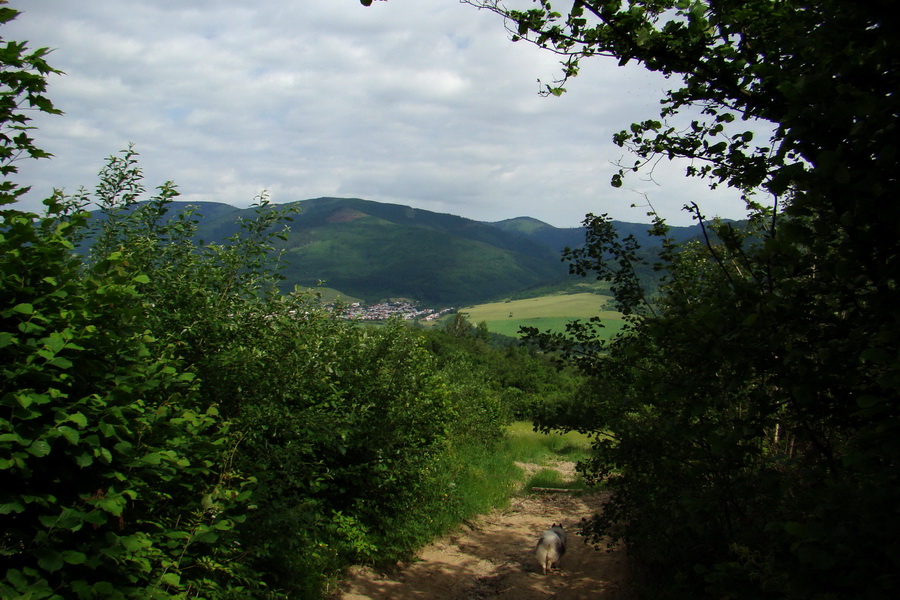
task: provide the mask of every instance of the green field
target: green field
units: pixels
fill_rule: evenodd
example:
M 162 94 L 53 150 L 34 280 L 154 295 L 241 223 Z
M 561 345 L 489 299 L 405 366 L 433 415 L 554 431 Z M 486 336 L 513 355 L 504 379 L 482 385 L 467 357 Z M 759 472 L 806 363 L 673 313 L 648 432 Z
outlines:
M 595 316 L 600 317 L 602 322 L 606 327 L 605 331 L 611 336 L 623 327 L 622 315 L 615 311 L 601 309 L 611 297 L 590 293 L 578 293 L 576 294 L 556 294 L 527 299 L 491 303 L 462 308 L 458 311 L 465 315 L 469 322 L 475 324 L 485 321 L 489 331 L 510 336 L 516 336 L 521 326 L 535 327 L 542 331 L 551 331 L 564 332 L 566 323 L 576 319 L 585 320 Z

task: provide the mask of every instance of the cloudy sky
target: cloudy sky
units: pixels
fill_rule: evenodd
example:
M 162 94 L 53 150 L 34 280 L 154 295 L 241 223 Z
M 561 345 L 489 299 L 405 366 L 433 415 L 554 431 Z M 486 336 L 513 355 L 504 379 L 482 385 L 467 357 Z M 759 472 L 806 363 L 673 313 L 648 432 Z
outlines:
M 656 117 L 666 80 L 635 68 L 622 69 L 604 58 L 591 59 L 561 98 L 540 97 L 538 79 L 549 82 L 559 73 L 558 57 L 524 43 L 511 43 L 498 16 L 451 0 L 388 0 L 364 9 L 357 0 L 90 0 L 11 0 L 8 5 L 24 13 L 0 32 L 3 38 L 56 49 L 49 61 L 67 75 L 52 78 L 49 95 L 65 116 L 36 118 L 38 146 L 54 154 L 53 160 L 20 164 L 21 180 L 34 188 L 25 208 L 34 209 L 53 188 L 93 187 L 104 158 L 133 143 L 140 154 L 148 189 L 173 179 L 185 200 L 217 201 L 244 207 L 264 189 L 275 203 L 324 196 L 355 197 L 400 204 L 487 221 L 528 215 L 560 227 L 577 226 L 586 213 L 608 213 L 621 221 L 646 222 L 643 193 L 672 224 L 689 224 L 690 218 L 680 207 L 696 200 L 709 216 L 743 217 L 743 205 L 734 193 L 708 190 L 702 182 L 683 178 L 684 164 L 659 164 L 652 180 L 634 176 L 618 191 L 608 184 L 617 160 L 633 160 L 611 142 L 611 135 L 635 121 Z

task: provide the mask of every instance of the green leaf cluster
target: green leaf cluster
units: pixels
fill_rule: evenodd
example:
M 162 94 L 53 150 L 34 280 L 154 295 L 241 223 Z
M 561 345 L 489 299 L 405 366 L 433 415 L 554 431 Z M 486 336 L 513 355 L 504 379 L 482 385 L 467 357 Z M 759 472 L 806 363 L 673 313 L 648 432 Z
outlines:
M 159 346 L 146 325 L 145 300 L 138 289 L 147 278 L 132 268 L 120 252 L 87 266 L 72 252 L 77 233 L 85 227 L 87 214 L 59 196 L 49 199 L 45 216 L 6 210 L 0 233 L 4 259 L 0 263 L 0 343 L 3 415 L 0 419 L 0 551 L 5 575 L 3 597 L 169 597 L 200 587 L 239 586 L 234 568 L 224 566 L 235 552 L 226 545 L 211 546 L 221 535 L 227 540 L 239 518 L 228 511 L 240 494 L 241 483 L 221 460 L 230 438 L 214 404 L 201 403 L 194 378 L 168 347 Z M 216 505 L 204 506 L 205 495 L 223 499 Z
M 136 153 L 132 147 L 109 159 L 95 190 L 63 201 L 80 207 L 91 201 L 103 208 L 85 229 L 86 214 L 64 210 L 76 240 L 92 239 L 88 263 L 81 266 L 70 241 L 60 251 L 86 285 L 85 270 L 104 272 L 103 297 L 115 300 L 111 323 L 120 324 L 127 313 L 141 343 L 139 358 L 166 356 L 173 364 L 164 371 L 185 387 L 192 406 L 209 407 L 206 413 L 179 412 L 172 421 L 191 430 L 194 446 L 211 452 L 181 455 L 158 447 L 141 453 L 141 465 L 156 472 L 175 465 L 188 480 L 180 482 L 204 515 L 223 515 L 231 500 L 228 535 L 203 523 L 195 525 L 189 538 L 175 529 L 164 534 L 195 549 L 199 557 L 215 561 L 215 573 L 169 571 L 180 578 L 174 589 L 216 596 L 241 591 L 261 597 L 317 596 L 342 567 L 353 562 L 380 563 L 399 559 L 448 525 L 437 513 L 461 516 L 465 502 L 456 483 L 469 473 L 464 461 L 473 447 L 488 448 L 499 439 L 504 417 L 496 392 L 472 374 L 458 375 L 439 366 L 418 335 L 400 322 L 369 330 L 344 320 L 307 292 L 281 295 L 278 255 L 273 245 L 290 213 L 259 198 L 255 218 L 243 221 L 242 230 L 220 245 L 195 242 L 197 217 L 190 209 L 171 216 L 169 208 L 178 191 L 168 182 L 146 201 Z M 120 361 L 129 348 L 117 337 L 105 351 L 106 359 Z M 130 304 L 114 296 L 111 278 L 125 285 Z M 125 405 L 133 398 L 131 384 L 116 378 Z M 163 383 L 136 372 L 150 389 L 163 390 Z M 219 468 L 214 488 L 203 487 L 203 477 Z M 19 301 L 12 310 L 27 316 L 34 309 Z M 236 563 L 223 563 L 216 555 L 241 556 Z M 194 472 L 187 468 L 200 459 L 206 471 Z M 22 228 L 33 232 L 32 217 L 23 217 Z M 170 446 L 184 438 L 169 433 Z M 204 551 L 198 541 L 212 545 Z
M 30 110 L 51 114 L 61 114 L 46 95 L 48 75 L 62 73 L 49 65 L 45 59 L 50 49 L 42 48 L 29 52 L 25 42 L 5 41 L 0 36 L 0 174 L 4 179 L 0 186 L 0 206 L 14 202 L 29 190 L 8 180 L 9 176 L 18 172 L 17 162 L 23 158 L 49 158 L 50 154 L 36 146 L 31 135 L 32 130 Z M 7 24 L 18 16 L 18 11 L 4 6 L 5 0 L 0 6 L 0 26 Z

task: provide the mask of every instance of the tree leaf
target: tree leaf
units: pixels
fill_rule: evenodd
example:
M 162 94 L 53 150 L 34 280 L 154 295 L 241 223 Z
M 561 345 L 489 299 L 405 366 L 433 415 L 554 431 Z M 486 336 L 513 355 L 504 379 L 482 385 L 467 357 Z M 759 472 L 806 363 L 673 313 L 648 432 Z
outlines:
M 24 506 L 20 502 L 16 501 L 11 501 L 13 502 L 0 503 L 0 514 L 22 513 L 24 510 Z
M 18 343 L 18 338 L 10 332 L 5 331 L 0 333 L 0 349 L 4 348 L 10 345 Z
M 79 442 L 80 436 L 79 432 L 71 427 L 65 426 L 60 426 L 56 428 L 64 438 L 72 444 L 76 444 Z
M 45 551 L 38 553 L 38 562 L 39 566 L 47 571 L 52 573 L 61 569 L 64 565 L 63 559 L 59 553 L 51 550 L 45 550 Z
M 15 312 L 22 314 L 30 315 L 34 313 L 34 308 L 32 304 L 28 303 L 19 303 L 11 309 Z
M 87 426 L 88 421 L 86 417 L 81 412 L 77 412 L 68 416 L 68 420 L 76 424 L 79 428 L 83 428 Z
M 51 449 L 50 444 L 45 440 L 36 440 L 27 448 L 27 452 L 37 457 L 42 457 L 46 456 L 50 453 Z
M 71 550 L 66 550 L 61 553 L 62 560 L 67 563 L 72 564 L 83 564 L 87 560 L 87 556 L 83 553 Z

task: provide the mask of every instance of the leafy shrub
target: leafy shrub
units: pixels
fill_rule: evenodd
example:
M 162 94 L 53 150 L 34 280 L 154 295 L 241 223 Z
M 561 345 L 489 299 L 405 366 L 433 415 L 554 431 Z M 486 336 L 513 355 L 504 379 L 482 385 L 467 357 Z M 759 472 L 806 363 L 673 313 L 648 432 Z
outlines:
M 2 597 L 61 598 L 157 598 L 190 595 L 202 589 L 209 593 L 240 593 L 247 573 L 234 559 L 236 548 L 230 544 L 247 494 L 226 458 L 232 449 L 227 424 L 219 419 L 215 404 L 200 402 L 194 377 L 167 346 L 157 344 L 147 325 L 145 298 L 140 291 L 150 280 L 116 251 L 86 266 L 73 251 L 84 235 L 87 216 L 80 201 L 57 194 L 45 202 L 47 209 L 43 216 L 6 208 L 0 214 L 0 407 L 0 548 Z M 7 42 L 0 50 L 0 171 L 5 177 L 0 189 L 0 206 L 13 202 L 28 190 L 9 180 L 20 157 L 44 158 L 50 155 L 36 147 L 30 133 L 28 109 L 59 114 L 45 95 L 47 74 L 58 73 L 45 62 L 46 48 L 28 53 L 23 42 Z M 0 25 L 16 17 L 18 12 L 0 5 Z
M 847 359 L 874 354 L 871 337 L 857 335 L 859 328 L 879 328 L 875 315 L 855 314 L 834 297 L 835 289 L 855 284 L 796 267 L 812 259 L 801 249 L 782 247 L 778 262 L 769 262 L 774 243 L 758 244 L 765 234 L 716 225 L 721 244 L 687 245 L 667 257 L 670 279 L 653 307 L 631 293 L 618 297 L 641 316 L 632 318 L 628 332 L 608 343 L 591 337 L 591 330 L 575 330 L 572 338 L 542 335 L 545 346 L 560 351 L 593 377 L 584 400 L 545 413 L 543 426 L 605 432 L 594 441 L 594 455 L 585 465 L 589 483 L 606 480 L 612 495 L 586 529 L 597 539 L 606 535 L 626 542 L 652 589 L 648 595 L 678 598 L 697 593 L 735 597 L 891 597 L 896 584 L 896 544 L 890 532 L 896 525 L 897 487 L 893 486 L 895 445 L 885 442 L 897 428 L 896 418 L 881 402 L 896 384 L 890 368 L 875 361 Z M 609 234 L 598 217 L 593 230 L 602 236 Z M 575 253 L 585 267 L 596 259 Z
M 499 439 L 504 415 L 494 391 L 462 365 L 440 369 L 418 335 L 400 323 L 369 330 L 341 320 L 306 293 L 279 294 L 279 264 L 271 243 L 288 212 L 270 206 L 263 198 L 257 207 L 257 218 L 243 223 L 243 231 L 223 243 L 196 244 L 193 213 L 168 214 L 169 203 L 178 194 L 169 183 L 143 203 L 141 177 L 133 149 L 109 160 L 94 198 L 104 209 L 92 237 L 91 255 L 98 261 L 108 251 L 121 252 L 127 262 L 153 275 L 146 289 L 146 318 L 160 349 L 172 348 L 198 378 L 201 402 L 216 403 L 240 440 L 233 458 L 236 469 L 254 476 L 253 497 L 256 508 L 240 529 L 245 560 L 268 586 L 266 593 L 315 597 L 333 574 L 346 563 L 394 561 L 437 532 L 433 515 L 453 504 L 466 447 L 486 448 Z
M 7 210 L 0 230 L 3 258 L 0 268 L 2 385 L 0 429 L 1 551 L 6 574 L 4 596 L 32 594 L 36 597 L 165 597 L 203 588 L 239 588 L 242 569 L 229 562 L 235 553 L 227 540 L 234 539 L 235 505 L 246 498 L 227 463 L 222 463 L 231 443 L 215 405 L 200 403 L 193 375 L 166 348 L 157 348 L 144 320 L 145 306 L 139 288 L 150 280 L 129 266 L 121 254 L 114 253 L 86 269 L 72 252 L 74 240 L 85 224 L 86 214 L 54 197 L 44 217 Z

